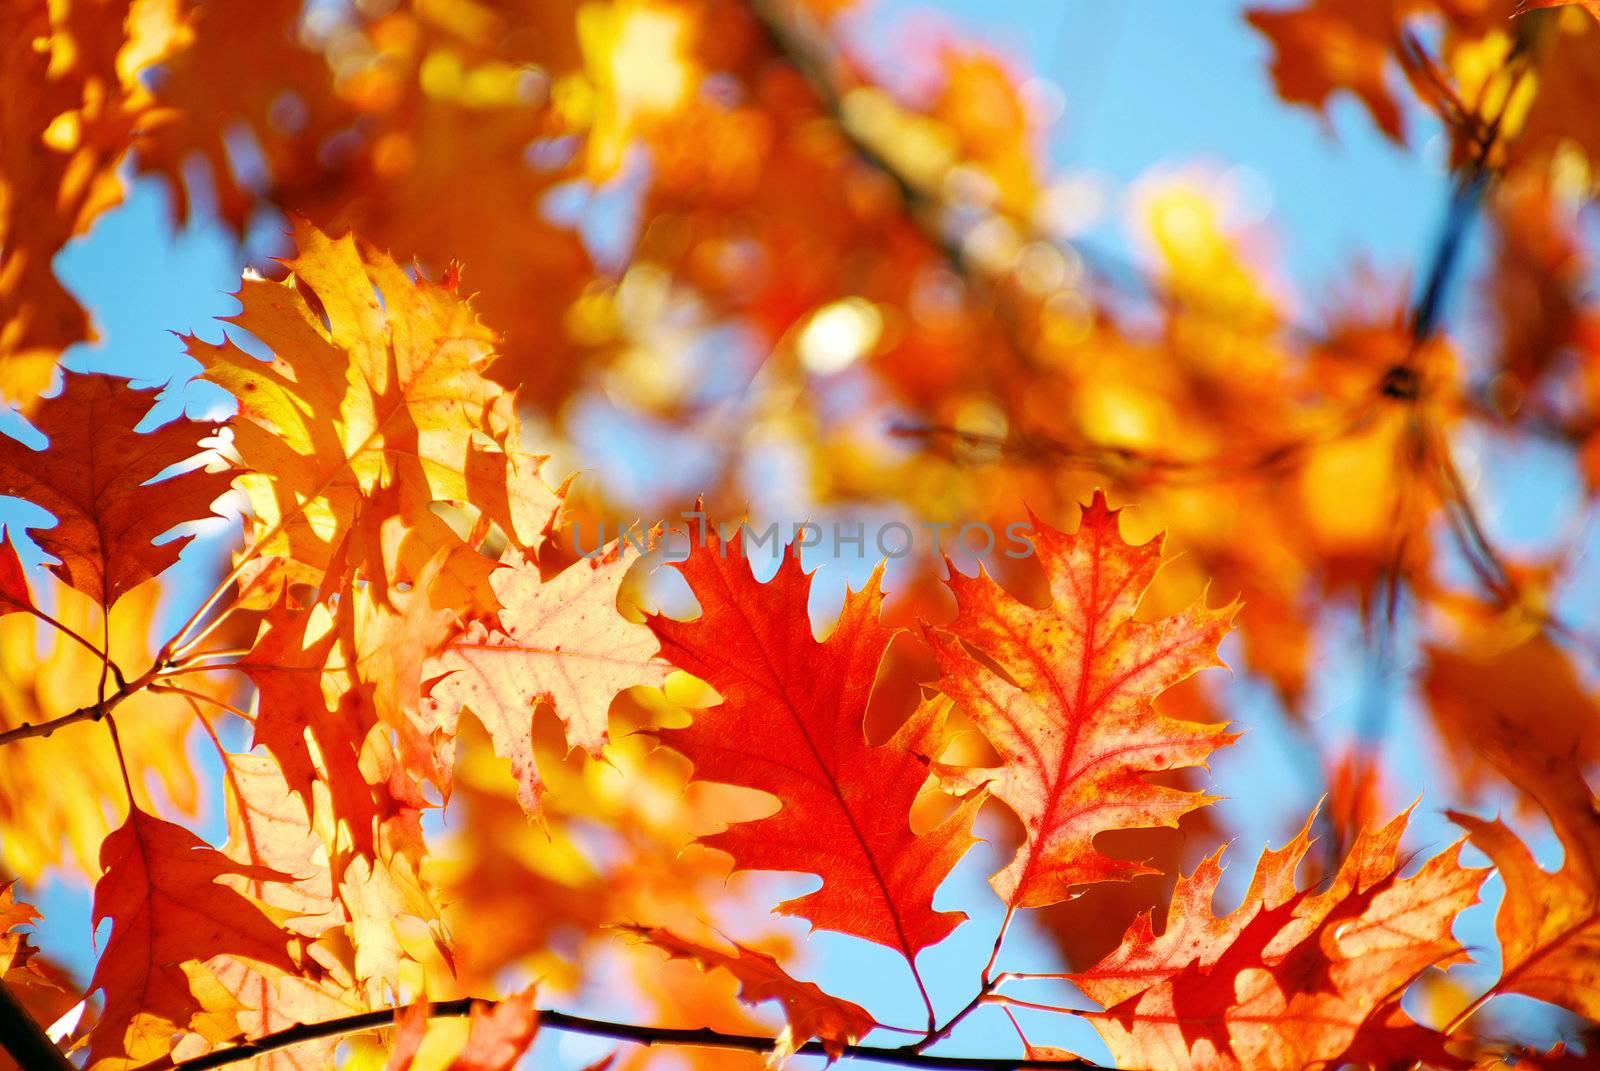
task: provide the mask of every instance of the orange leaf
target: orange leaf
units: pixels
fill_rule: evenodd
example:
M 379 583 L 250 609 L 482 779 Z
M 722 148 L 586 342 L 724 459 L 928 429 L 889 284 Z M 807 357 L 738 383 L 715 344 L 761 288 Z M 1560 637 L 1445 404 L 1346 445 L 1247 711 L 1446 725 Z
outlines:
M 734 942 L 732 954 L 687 940 L 661 928 L 630 925 L 618 927 L 669 953 L 672 957 L 692 960 L 707 970 L 722 968 L 740 980 L 740 999 L 752 1006 L 771 999 L 781 1004 L 788 1024 L 773 1055 L 780 1061 L 813 1038 L 820 1040 L 830 1057 L 839 1058 L 847 1046 L 856 1043 L 878 1024 L 871 1014 L 857 1004 L 828 994 L 812 983 L 791 977 L 773 956 Z
M 57 526 L 36 532 L 35 541 L 61 562 L 51 567 L 65 582 L 109 608 L 125 592 L 172 566 L 193 536 L 185 535 L 156 546 L 150 542 L 178 525 L 212 515 L 209 507 L 231 485 L 232 473 L 190 471 L 153 482 L 164 470 L 195 458 L 202 425 L 182 418 L 143 434 L 135 430 L 154 400 L 148 392 L 134 390 L 124 378 L 66 372 L 61 393 L 40 403 L 32 422 L 49 440 L 48 448 L 36 452 L 18 440 L 0 436 L 0 492 L 27 499 L 55 514 Z
M 808 918 L 816 927 L 852 934 L 897 950 L 909 960 L 950 933 L 966 915 L 933 910 L 934 892 L 970 844 L 976 797 L 934 830 L 914 834 L 908 816 L 928 771 L 910 748 L 919 736 L 939 731 L 926 710 L 885 746 L 869 746 L 861 724 L 876 673 L 893 632 L 879 622 L 881 568 L 862 591 L 848 594 L 838 623 L 825 641 L 815 640 L 807 611 L 811 580 L 801 569 L 798 547 L 791 546 L 774 578 L 765 584 L 755 582 L 738 535 L 726 544 L 710 533 L 678 567 L 700 603 L 702 615 L 693 621 L 649 618 L 667 660 L 713 685 L 725 702 L 697 714 L 689 728 L 660 730 L 660 739 L 691 758 L 697 778 L 756 789 L 779 797 L 778 812 L 701 839 L 704 844 L 731 853 L 737 868 L 815 873 L 823 878 L 821 889 L 778 906 L 780 912 Z
M 469 1021 L 469 1030 L 466 1044 L 450 1066 L 450 1071 L 511 1071 L 532 1043 L 538 1028 L 538 1011 L 534 1004 L 535 992 L 530 989 L 518 995 L 501 1000 L 491 1007 L 474 1009 Z
M 361 734 L 342 709 L 331 709 L 321 683 L 338 637 L 333 631 L 310 636 L 313 611 L 294 613 L 281 602 L 270 608 L 253 650 L 239 665 L 258 689 L 257 712 L 253 743 L 264 746 L 281 767 L 287 788 L 300 797 L 309 816 L 312 807 L 314 783 L 321 778 L 328 783 L 335 815 L 349 825 L 357 848 L 370 853 L 376 807 L 359 763 Z
M 1351 92 L 1362 102 L 1384 133 L 1397 142 L 1405 142 L 1404 116 L 1389 86 L 1392 47 L 1398 39 L 1395 0 L 1313 0 L 1291 10 L 1253 8 L 1246 14 L 1251 24 L 1272 42 L 1275 52 L 1272 72 L 1279 96 L 1286 101 L 1325 111 L 1330 98 L 1341 89 Z
M 656 658 L 657 644 L 648 627 L 625 619 L 617 609 L 618 593 L 628 569 L 639 556 L 618 546 L 602 557 L 579 560 L 549 580 L 542 580 L 537 562 L 525 562 L 515 550 L 508 551 L 490 582 L 501 605 L 494 628 L 481 622 L 468 623 L 426 670 L 426 677 L 443 677 L 432 689 L 430 703 L 443 711 L 441 720 L 452 733 L 459 710 L 469 708 L 490 733 L 497 753 L 511 760 L 519 785 L 518 799 L 529 814 L 537 814 L 542 784 L 534 762 L 533 719 L 535 703 L 548 701 L 565 726 L 568 743 L 598 757 L 607 740 L 608 712 L 614 697 L 628 687 L 661 684 L 667 667 Z
M 399 519 L 398 576 L 372 553 L 362 563 L 375 580 L 410 581 L 442 550 L 481 582 L 491 567 L 430 508 L 433 502 L 475 505 L 519 546 L 536 546 L 559 498 L 537 475 L 542 458 L 523 451 L 511 394 L 483 376 L 494 357 L 494 335 L 452 287 L 409 276 L 395 261 L 347 236 L 335 239 L 298 220 L 294 232 L 299 254 L 285 262 L 294 275 L 282 284 L 248 277 L 239 294 L 244 310 L 229 322 L 253 334 L 274 356 L 264 362 L 230 341 L 216 347 L 192 338 L 189 348 L 205 367 L 204 378 L 228 390 L 240 402 L 234 443 L 249 472 L 238 481 L 249 497 L 263 554 L 288 558 L 299 578 L 318 584 L 359 523 L 370 545 L 382 547 L 384 522 Z
M 1508 646 L 1458 650 L 1431 645 L 1426 648 L 1427 668 L 1422 683 L 1443 742 L 1450 748 L 1454 771 L 1468 789 L 1477 789 L 1489 769 L 1477 758 L 1485 739 L 1506 733 L 1506 719 L 1514 726 L 1519 748 L 1546 755 L 1559 754 L 1572 747 L 1580 761 L 1600 762 L 1600 710 L 1566 651 L 1542 633 Z
M 474 1004 L 469 1017 L 466 1040 L 447 1066 L 447 1071 L 511 1071 L 527 1051 L 537 1033 L 538 1019 L 534 990 L 530 988 L 522 993 L 493 1003 Z M 430 1022 L 424 1005 L 411 1005 L 397 1017 L 395 1035 L 385 1071 L 410 1071 L 418 1065 Z M 432 1062 L 424 1062 L 425 1066 L 440 1066 Z
M 0 881 L 0 977 L 11 971 L 24 969 L 37 950 L 31 943 L 26 933 L 16 932 L 18 927 L 30 926 L 42 917 L 32 905 L 15 899 L 15 881 Z
M 254 902 L 218 881 L 232 875 L 260 881 L 289 881 L 289 877 L 266 867 L 238 865 L 185 829 L 132 807 L 126 823 L 106 837 L 100 857 L 105 871 L 95 889 L 94 922 L 112 919 L 111 936 L 97 964 L 90 990 L 103 989 L 107 1005 L 90 1039 L 91 1064 L 123 1054 L 134 1063 L 156 1059 L 170 1051 L 173 1031 L 189 1026 L 195 1016 L 210 1011 L 192 991 L 186 969 L 219 955 L 236 956 L 292 972 L 294 967 L 286 952 L 287 936 Z
M 9 539 L 5 526 L 0 525 L 0 615 L 16 612 L 31 612 L 34 608 L 24 571 L 13 544 Z
M 1501 820 L 1486 820 L 1453 811 L 1448 816 L 1466 829 L 1473 844 L 1485 852 L 1499 869 L 1507 887 L 1496 924 L 1502 950 L 1502 976 L 1488 994 L 1513 991 L 1553 1003 L 1593 1019 L 1600 1019 L 1600 803 L 1584 779 L 1581 755 L 1574 743 L 1560 744 L 1528 734 L 1521 720 L 1498 715 L 1477 720 L 1479 747 L 1503 774 L 1544 809 L 1565 850 L 1562 867 L 1553 874 L 1541 868 L 1526 845 Z
M 32 905 L 15 899 L 15 881 L 0 881 L 0 982 L 9 994 L 36 1023 L 48 1027 L 79 1001 L 77 988 L 65 971 L 41 957 L 27 934 L 18 927 L 33 926 L 41 918 Z M 0 1071 L 22 1071 L 17 1063 L 0 1044 Z
M 1310 845 L 1310 821 L 1285 849 L 1264 852 L 1241 907 L 1219 919 L 1211 906 L 1222 873 L 1220 849 L 1176 885 L 1164 932 L 1155 935 L 1148 912 L 1134 924 L 1117 950 L 1073 980 L 1107 1011 L 1087 1014 L 1123 1065 L 1297 1070 L 1315 1064 L 1341 1065 L 1351 1049 L 1399 1050 L 1416 1055 L 1416 1026 L 1400 1014 L 1395 1001 L 1423 971 L 1467 960 L 1451 933 L 1457 915 L 1474 903 L 1487 871 L 1460 866 L 1460 844 L 1426 863 L 1412 878 L 1401 878 L 1399 845 L 1409 811 L 1375 832 L 1363 831 L 1329 886 L 1321 892 L 1298 891 L 1294 876 Z M 1411 1041 L 1397 1046 L 1395 1031 Z
M 1153 872 L 1146 866 L 1102 855 L 1093 838 L 1108 830 L 1176 825 L 1184 814 L 1212 801 L 1204 794 L 1150 784 L 1146 773 L 1203 765 L 1213 750 L 1234 740 L 1223 727 L 1173 719 L 1157 713 L 1152 701 L 1166 689 L 1205 667 L 1222 664 L 1215 653 L 1234 611 L 1197 606 L 1151 624 L 1134 620 L 1136 606 L 1161 565 L 1161 540 L 1131 547 L 1119 536 L 1117 516 L 1098 492 L 1071 536 L 1034 520 L 1034 543 L 1050 585 L 1054 604 L 1041 610 L 1016 601 L 985 573 L 969 578 L 952 569 L 949 581 L 960 609 L 954 623 L 925 631 L 943 672 L 939 687 L 969 714 L 1002 757 L 1002 768 L 946 771 L 947 780 L 966 785 L 985 784 L 1022 819 L 1027 838 L 1011 862 L 991 880 L 997 892 L 1013 907 L 1039 907 L 1067 900 L 1073 887 Z

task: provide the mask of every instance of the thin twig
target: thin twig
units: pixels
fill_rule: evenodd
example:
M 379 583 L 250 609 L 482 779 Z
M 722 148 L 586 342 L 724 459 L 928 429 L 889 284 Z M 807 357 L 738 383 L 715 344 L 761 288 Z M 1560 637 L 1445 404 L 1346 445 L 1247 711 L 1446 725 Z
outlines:
M 34 724 L 24 723 L 17 727 L 0 733 L 0 747 L 30 737 L 45 737 L 66 726 L 85 721 L 99 721 L 104 719 L 121 703 L 150 684 L 159 675 L 155 666 L 134 680 L 120 683 L 116 690 L 102 701 L 86 705 L 54 719 Z M 115 675 L 120 682 L 122 675 L 118 670 Z
M 248 722 L 256 720 L 251 714 L 225 701 L 205 693 L 173 685 L 153 683 L 148 688 L 153 693 L 166 693 L 180 695 L 190 700 L 207 702 L 221 710 L 234 715 Z
M 50 614 L 34 606 L 29 605 L 23 608 L 39 620 L 52 627 L 77 643 L 94 656 L 96 660 L 109 660 L 106 652 L 72 628 Z M 124 683 L 120 671 L 114 662 L 110 662 L 110 668 L 116 679 L 119 686 Z
M 539 1027 L 652 1046 L 661 1045 L 719 1048 L 767 1054 L 777 1049 L 778 1041 L 772 1037 L 725 1033 L 705 1028 L 687 1029 L 648 1026 L 600 1020 L 547 1009 L 538 1013 Z M 305 1042 L 390 1027 L 408 1007 L 377 1010 L 311 1024 L 303 1024 L 197 1057 L 175 1062 L 168 1057 L 142 1066 L 136 1071 L 206 1071 Z M 1099 1066 L 1085 1060 L 937 1056 L 896 1048 L 852 1044 L 843 1046 L 840 1056 L 864 1061 L 918 1068 L 947 1069 L 951 1071 L 1016 1071 L 1051 1068 L 1094 1068 Z M 429 1017 L 465 1017 L 477 1009 L 491 1009 L 498 1002 L 481 998 L 463 998 L 424 1004 Z M 811 1041 L 795 1050 L 804 1055 L 830 1055 L 822 1042 Z
M 0 746 L 33 737 L 47 737 L 58 729 L 83 721 L 96 721 L 105 716 L 107 704 L 95 703 L 78 709 L 54 719 L 34 724 L 24 723 L 16 728 L 0 732 Z

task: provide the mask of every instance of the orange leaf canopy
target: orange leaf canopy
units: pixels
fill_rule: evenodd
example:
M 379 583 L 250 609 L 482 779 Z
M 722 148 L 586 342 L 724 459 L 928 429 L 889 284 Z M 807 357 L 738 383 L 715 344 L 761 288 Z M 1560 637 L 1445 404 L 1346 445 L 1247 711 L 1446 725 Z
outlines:
M 722 967 L 741 982 L 740 998 L 751 1005 L 774 999 L 782 1006 L 788 1026 L 773 1056 L 778 1061 L 813 1038 L 820 1040 L 831 1057 L 838 1058 L 847 1046 L 858 1041 L 877 1025 L 873 1016 L 860 1005 L 828 994 L 812 983 L 790 977 L 774 956 L 735 943 L 732 953 L 693 942 L 660 927 L 626 926 L 620 928 L 676 957 L 691 960 L 708 970 Z
M 1473 904 L 1488 871 L 1460 866 L 1458 845 L 1427 862 L 1414 876 L 1402 879 L 1399 846 L 1409 811 L 1375 832 L 1362 831 L 1331 883 L 1323 892 L 1298 891 L 1294 877 L 1311 844 L 1310 821 L 1284 849 L 1265 852 L 1239 909 L 1218 919 L 1211 906 L 1222 873 L 1220 849 L 1176 885 L 1163 933 L 1153 933 L 1149 912 L 1142 914 L 1113 953 L 1073 980 L 1107 1011 L 1088 1015 L 1122 1066 L 1295 1071 L 1314 1064 L 1333 1066 L 1387 1052 L 1415 1061 L 1419 1052 L 1433 1051 L 1430 1065 L 1449 1066 L 1456 1062 L 1443 1047 L 1443 1038 L 1408 1020 L 1397 1004 L 1406 987 L 1427 969 L 1468 961 L 1451 934 L 1456 915 Z
M 123 378 L 64 372 L 61 393 L 40 403 L 32 421 L 49 440 L 48 448 L 37 452 L 18 440 L 0 435 L 0 493 L 27 499 L 55 514 L 57 526 L 36 531 L 34 538 L 44 550 L 61 560 L 51 568 L 68 584 L 109 608 L 125 592 L 172 566 L 193 536 L 185 535 L 155 546 L 151 541 L 181 524 L 210 516 L 210 504 L 228 490 L 232 473 L 189 471 L 157 480 L 167 469 L 195 458 L 205 425 L 182 418 L 143 434 L 135 430 L 152 406 L 151 392 L 136 390 Z
M 702 839 L 705 844 L 732 854 L 737 868 L 801 872 L 822 876 L 820 889 L 779 906 L 781 912 L 808 918 L 816 927 L 858 936 L 894 949 L 912 961 L 920 950 L 945 938 L 966 916 L 932 909 L 933 893 L 972 842 L 970 826 L 978 801 L 972 798 L 935 829 L 919 835 L 910 827 L 911 808 L 929 773 L 914 752 L 943 729 L 924 708 L 887 745 L 869 746 L 862 721 L 877 671 L 894 632 L 879 621 L 881 567 L 862 591 L 848 593 L 839 620 L 826 641 L 813 636 L 807 609 L 812 578 L 801 570 L 798 547 L 790 547 L 774 577 L 766 585 L 755 581 L 738 535 L 726 543 L 710 532 L 678 567 L 701 605 L 702 615 L 691 622 L 652 616 L 649 621 L 669 662 L 713 685 L 725 702 L 697 714 L 689 728 L 660 730 L 660 738 L 694 762 L 696 778 L 765 791 L 782 802 L 776 813 Z
M 134 1065 L 167 1054 L 174 1031 L 192 1027 L 216 1042 L 238 1032 L 229 1007 L 205 1006 L 194 992 L 221 987 L 193 987 L 188 972 L 216 955 L 238 956 L 290 972 L 295 969 L 286 951 L 288 936 L 255 902 L 217 880 L 231 875 L 258 881 L 289 881 L 290 877 L 265 867 L 237 864 L 187 830 L 133 807 L 125 824 L 110 834 L 102 846 L 101 860 L 105 871 L 95 889 L 94 922 L 112 919 L 112 931 L 89 988 L 105 991 L 106 1007 L 90 1038 L 91 1064 L 124 1055 Z
M 1034 521 L 1034 545 L 1048 580 L 1053 604 L 1041 610 L 1014 599 L 985 573 L 969 578 L 952 569 L 949 582 L 959 605 L 955 622 L 925 631 L 943 672 L 939 687 L 969 715 L 1003 758 L 1004 767 L 948 772 L 957 783 L 984 784 L 1022 819 L 1027 837 L 1011 862 L 991 880 L 998 893 L 1013 907 L 1039 907 L 1067 900 L 1073 887 L 1153 872 L 1141 864 L 1111 858 L 1095 850 L 1094 837 L 1108 830 L 1175 825 L 1183 814 L 1212 801 L 1204 794 L 1155 785 L 1144 779 L 1147 773 L 1202 765 L 1217 747 L 1233 742 L 1223 727 L 1178 720 L 1156 713 L 1152 701 L 1166 689 L 1205 667 L 1221 665 L 1216 653 L 1234 610 L 1197 606 L 1150 624 L 1134 620 L 1135 609 L 1161 564 L 1161 540 L 1134 547 L 1120 538 L 1117 515 L 1098 492 L 1072 535 Z

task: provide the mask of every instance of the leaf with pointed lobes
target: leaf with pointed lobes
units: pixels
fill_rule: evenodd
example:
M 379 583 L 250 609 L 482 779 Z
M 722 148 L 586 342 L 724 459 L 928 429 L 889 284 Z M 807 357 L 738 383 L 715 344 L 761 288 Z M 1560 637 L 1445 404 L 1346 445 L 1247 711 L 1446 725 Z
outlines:
M 299 797 L 308 816 L 312 813 L 315 783 L 323 780 L 328 786 L 335 818 L 348 825 L 356 849 L 368 854 L 372 853 L 373 823 L 380 813 L 360 764 L 360 749 L 366 728 L 357 722 L 344 702 L 331 705 L 323 687 L 338 639 L 338 631 L 317 608 L 295 612 L 281 599 L 269 609 L 250 654 L 238 664 L 258 690 L 253 744 L 262 746 L 280 765 L 287 789 Z
M 617 601 L 626 573 L 640 555 L 618 543 L 603 555 L 578 560 L 552 578 L 542 579 L 538 562 L 525 561 L 515 549 L 508 549 L 490 581 L 502 606 L 493 623 L 470 621 L 427 666 L 423 677 L 436 680 L 427 703 L 447 732 L 453 734 L 460 710 L 470 710 L 488 731 L 497 754 L 510 760 L 519 783 L 518 799 L 527 814 L 538 815 L 543 784 L 535 764 L 533 733 L 535 705 L 546 701 L 564 724 L 568 744 L 598 757 L 608 739 L 609 711 L 614 697 L 630 687 L 659 685 L 670 668 L 657 657 L 658 645 L 649 628 L 622 615 Z
M 821 888 L 777 907 L 781 913 L 808 918 L 815 927 L 858 936 L 894 949 L 913 962 L 919 951 L 944 939 L 967 916 L 933 909 L 933 894 L 972 842 L 971 824 L 982 799 L 975 793 L 941 824 L 925 833 L 914 832 L 909 817 L 929 770 L 918 754 L 941 753 L 939 707 L 927 703 L 886 745 L 871 746 L 864 735 L 863 717 L 880 663 L 894 632 L 879 621 L 881 565 L 862 591 L 847 593 L 839 620 L 825 641 L 815 639 L 807 610 L 812 578 L 801 569 L 799 547 L 791 545 L 772 580 L 756 582 L 738 535 L 725 544 L 713 530 L 677 566 L 699 602 L 702 616 L 688 622 L 650 616 L 666 660 L 712 685 L 724 702 L 699 713 L 687 728 L 658 730 L 660 739 L 692 760 L 695 778 L 759 790 L 780 800 L 777 812 L 703 838 L 701 843 L 731 853 L 737 869 L 790 871 L 821 876 Z
M 491 1007 L 474 1009 L 469 1021 L 469 1029 L 466 1044 L 450 1066 L 450 1071 L 511 1071 L 532 1044 L 538 1028 L 538 1013 L 535 1003 L 535 991 L 530 988 L 519 995 L 501 1000 Z
M 1563 866 L 1553 874 L 1541 868 L 1529 848 L 1500 819 L 1486 820 L 1451 810 L 1448 817 L 1466 829 L 1471 842 L 1489 856 L 1504 878 L 1506 889 L 1496 924 L 1502 951 L 1502 976 L 1488 993 L 1515 992 L 1553 1003 L 1594 1020 L 1600 1020 L 1600 802 L 1585 779 L 1582 753 L 1574 735 L 1564 741 L 1528 731 L 1525 725 L 1541 716 L 1536 708 L 1513 708 L 1520 713 L 1493 711 L 1477 720 L 1479 747 L 1489 761 L 1545 811 L 1564 848 Z
M 1397 1004 L 1407 987 L 1427 969 L 1470 961 L 1451 933 L 1456 917 L 1474 902 L 1488 871 L 1461 866 L 1459 843 L 1429 861 L 1409 879 L 1399 876 L 1408 859 L 1398 851 L 1409 810 L 1376 831 L 1362 831 L 1326 890 L 1299 891 L 1294 877 L 1311 844 L 1311 820 L 1284 849 L 1264 852 L 1240 908 L 1219 919 L 1212 904 L 1222 874 L 1220 849 L 1176 885 L 1164 930 L 1155 935 L 1148 911 L 1130 928 L 1119 948 L 1090 970 L 1071 976 L 1084 992 L 1107 1010 L 1086 1014 L 1123 1066 L 1266 1071 L 1297 1071 L 1311 1065 L 1338 1066 L 1360 1053 L 1426 1050 L 1442 1066 L 1452 1066 L 1442 1035 L 1409 1021 Z
M 938 687 L 971 718 L 1003 759 L 999 769 L 940 770 L 945 782 L 959 787 L 985 785 L 1022 820 L 1026 838 L 1010 863 L 990 880 L 1011 907 L 1039 907 L 1065 901 L 1076 887 L 1152 873 L 1148 866 L 1103 855 L 1094 845 L 1094 837 L 1110 830 L 1175 826 L 1183 815 L 1215 799 L 1202 793 L 1152 784 L 1144 774 L 1204 765 L 1214 750 L 1236 739 L 1223 726 L 1179 720 L 1157 712 L 1153 701 L 1166 689 L 1204 668 L 1223 665 L 1216 653 L 1236 608 L 1209 609 L 1201 602 L 1178 614 L 1151 623 L 1134 620 L 1135 610 L 1161 565 L 1161 539 L 1133 547 L 1120 537 L 1117 514 L 1098 491 L 1071 535 L 1033 519 L 1034 542 L 1053 600 L 1044 609 L 1026 605 L 1008 594 L 985 572 L 969 578 L 951 568 L 948 582 L 959 606 L 957 618 L 947 626 L 923 628 L 942 672 Z
M 537 1035 L 539 1017 L 535 1002 L 535 991 L 531 988 L 519 994 L 493 1002 L 474 1003 L 468 1020 L 465 1040 L 452 1056 L 436 1052 L 429 1032 L 430 1022 L 424 1005 L 413 1005 L 397 1016 L 395 1036 L 385 1071 L 417 1071 L 422 1068 L 440 1067 L 447 1071 L 513 1071 Z
M 1503 732 L 1499 719 L 1512 718 L 1521 749 L 1544 755 L 1562 754 L 1570 749 L 1580 763 L 1600 763 L 1600 707 L 1569 653 L 1547 635 L 1538 634 L 1508 643 L 1491 631 L 1481 644 L 1466 645 L 1458 650 L 1429 644 L 1425 649 L 1427 668 L 1421 680 L 1436 727 L 1453 760 L 1446 765 L 1467 790 L 1477 791 L 1485 784 L 1499 784 L 1494 764 L 1483 759 L 1483 742 Z
M 0 525 L 0 615 L 18 612 L 32 612 L 35 608 L 28 586 L 25 573 L 15 548 L 4 525 Z
M 1394 56 L 1400 39 L 1399 16 L 1402 7 L 1393 0 L 1310 0 L 1296 8 L 1252 8 L 1245 13 L 1250 24 L 1270 41 L 1274 50 L 1272 74 L 1279 97 L 1287 102 L 1304 105 L 1325 114 L 1331 97 L 1343 90 L 1355 95 L 1384 133 L 1398 143 L 1406 140 L 1405 115 L 1391 88 L 1391 68 L 1397 66 Z
M 355 527 L 365 527 L 374 543 L 385 520 L 401 517 L 408 532 L 400 563 L 412 577 L 441 549 L 461 558 L 476 553 L 431 509 L 434 503 L 471 504 L 520 547 L 536 547 L 560 499 L 537 474 L 543 458 L 523 450 L 513 396 L 483 374 L 495 359 L 495 336 L 453 288 L 410 275 L 391 258 L 348 234 L 334 239 L 298 218 L 293 225 L 297 254 L 284 262 L 293 275 L 282 283 L 247 277 L 238 294 L 243 310 L 228 323 L 250 333 L 273 353 L 265 362 L 230 340 L 218 346 L 191 338 L 190 351 L 205 368 L 203 377 L 231 393 L 240 403 L 233 444 L 248 471 L 237 480 L 250 502 L 262 554 L 287 559 L 294 578 L 316 584 Z
M 218 1042 L 237 1032 L 237 1026 L 207 1029 L 201 1022 L 222 1013 L 224 1021 L 232 1021 L 231 1009 L 208 1006 L 191 987 L 189 970 L 218 955 L 235 956 L 293 973 L 294 966 L 287 952 L 288 936 L 255 902 L 220 881 L 231 876 L 260 881 L 291 881 L 290 877 L 268 868 L 238 864 L 183 828 L 134 808 L 125 823 L 106 838 L 100 855 L 104 872 L 95 890 L 93 923 L 112 920 L 111 935 L 97 964 L 89 991 L 103 990 L 106 1006 L 90 1037 L 90 1066 L 147 1062 L 164 1056 L 171 1050 L 174 1032 L 191 1026 Z
M 751 1006 L 775 999 L 783 1008 L 787 1026 L 773 1055 L 779 1064 L 811 1039 L 819 1039 L 832 1062 L 878 1025 L 874 1017 L 860 1005 L 828 994 L 813 983 L 792 978 L 773 956 L 734 942 L 732 953 L 691 941 L 660 927 L 629 925 L 618 927 L 677 958 L 692 960 L 705 970 L 721 968 L 733 975 L 740 983 L 740 999 Z
M 84 1002 L 79 998 L 79 988 L 66 971 L 39 954 L 39 949 L 32 944 L 29 933 L 19 928 L 35 926 L 41 918 L 33 905 L 15 899 L 15 881 L 0 881 L 0 984 L 26 1015 L 43 1027 L 55 1023 L 76 1005 L 81 1010 Z M 0 1042 L 0 1071 L 24 1071 L 8 1053 Z
M 42 918 L 32 905 L 15 899 L 15 881 L 0 881 L 0 977 L 12 970 L 25 968 L 37 949 L 31 944 L 28 933 L 18 932 L 18 927 L 31 926 Z
M 32 530 L 36 543 L 60 562 L 49 567 L 65 582 L 108 608 L 129 590 L 171 566 L 194 536 L 185 534 L 156 546 L 152 541 L 180 525 L 213 516 L 211 504 L 228 490 L 234 473 L 194 469 L 159 479 L 159 475 L 204 453 L 199 444 L 210 426 L 181 418 L 147 432 L 135 431 L 154 403 L 152 392 L 134 389 L 125 378 L 64 371 L 61 392 L 40 402 L 32 423 L 50 442 L 38 452 L 18 440 L 0 434 L 0 494 L 21 497 L 53 513 L 57 522 L 53 528 Z

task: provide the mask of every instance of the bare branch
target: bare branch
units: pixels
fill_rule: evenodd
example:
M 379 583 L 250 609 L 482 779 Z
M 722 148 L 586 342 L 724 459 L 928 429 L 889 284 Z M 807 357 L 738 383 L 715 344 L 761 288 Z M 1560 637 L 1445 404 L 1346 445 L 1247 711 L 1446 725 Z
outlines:
M 599 1020 L 547 1009 L 538 1013 L 541 1028 L 602 1037 L 637 1044 L 706 1047 L 770 1054 L 779 1043 L 772 1037 L 730 1034 L 704 1028 L 688 1029 L 645 1026 Z M 174 1063 L 168 1058 L 144 1065 L 136 1071 L 206 1071 L 308 1041 L 389 1027 L 407 1007 L 384 1009 L 286 1029 L 232 1047 Z M 923 1054 L 911 1048 L 847 1045 L 842 1052 L 845 1058 L 906 1067 L 972 1071 L 1018 1071 L 1049 1068 L 1085 1069 L 1099 1066 L 1082 1059 L 1064 1060 L 939 1056 Z M 497 1002 L 480 997 L 427 1003 L 427 1014 L 432 1017 L 465 1017 L 477 1009 L 493 1008 Z M 821 1042 L 811 1041 L 796 1050 L 802 1055 L 828 1055 Z
M 0 1047 L 16 1061 L 17 1066 L 35 1071 L 77 1071 L 5 984 L 0 981 Z

